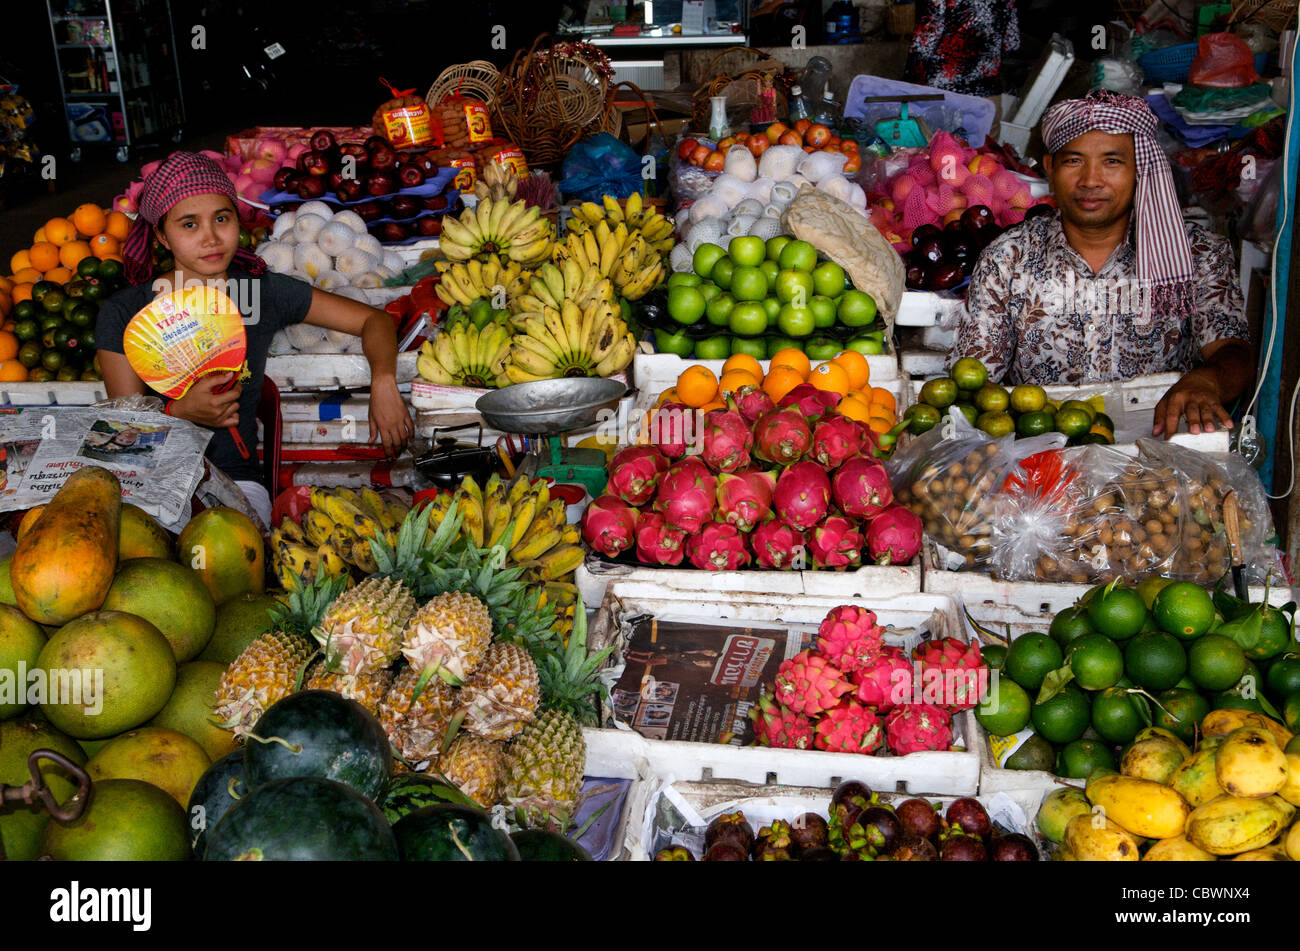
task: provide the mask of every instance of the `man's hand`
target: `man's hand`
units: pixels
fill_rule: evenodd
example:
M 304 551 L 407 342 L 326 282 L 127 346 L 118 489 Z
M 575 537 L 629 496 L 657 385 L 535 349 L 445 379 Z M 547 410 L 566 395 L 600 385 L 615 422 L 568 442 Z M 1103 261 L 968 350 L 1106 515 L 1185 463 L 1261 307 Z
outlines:
M 413 435 L 413 426 L 409 411 L 392 377 L 382 380 L 372 380 L 369 403 L 370 442 L 381 440 L 388 458 L 396 458 L 408 444 Z
M 1223 405 L 1217 374 L 1211 369 L 1203 367 L 1188 372 L 1167 391 L 1154 410 L 1153 436 L 1163 435 L 1167 439 L 1178 431 L 1180 417 L 1186 417 L 1190 434 L 1215 433 L 1217 425 L 1230 430 L 1234 425 Z
M 205 426 L 216 429 L 237 425 L 239 421 L 238 403 L 242 390 L 242 384 L 237 384 L 227 391 L 220 393 L 213 392 L 219 387 L 231 381 L 236 376 L 233 372 L 208 374 L 198 380 L 185 395 L 172 403 L 172 415 Z

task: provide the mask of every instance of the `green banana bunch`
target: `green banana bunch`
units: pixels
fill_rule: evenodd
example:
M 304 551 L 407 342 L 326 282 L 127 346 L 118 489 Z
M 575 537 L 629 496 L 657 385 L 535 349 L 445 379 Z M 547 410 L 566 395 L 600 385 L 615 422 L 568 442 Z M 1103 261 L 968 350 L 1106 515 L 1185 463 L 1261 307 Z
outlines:
M 487 388 L 503 385 L 506 363 L 510 354 L 511 335 L 509 330 L 500 323 L 490 323 L 481 330 L 473 325 L 460 324 L 443 328 L 432 341 L 425 341 L 417 358 L 417 371 L 422 378 L 436 384 Z
M 522 325 L 522 333 L 515 333 L 505 373 L 513 383 L 567 376 L 609 376 L 622 370 L 631 362 L 635 349 L 635 339 L 629 331 L 616 304 L 606 301 L 594 301 L 582 310 L 573 301 L 565 300 L 560 309 L 545 306 L 541 312 L 522 312 L 516 316 L 516 323 Z

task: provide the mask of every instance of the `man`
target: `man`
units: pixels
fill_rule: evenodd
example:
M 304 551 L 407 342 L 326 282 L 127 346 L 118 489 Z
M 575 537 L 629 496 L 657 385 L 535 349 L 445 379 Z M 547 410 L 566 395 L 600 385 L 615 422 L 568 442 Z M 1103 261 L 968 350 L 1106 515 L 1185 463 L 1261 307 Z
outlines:
M 988 245 L 972 273 L 967 303 L 950 360 L 969 355 L 986 363 L 991 379 L 1013 383 L 1088 384 L 1172 371 L 1184 372 L 1155 408 L 1153 435 L 1173 435 L 1184 415 L 1192 434 L 1234 425 L 1223 406 L 1243 393 L 1254 376 L 1254 363 L 1240 290 L 1227 241 L 1181 219 L 1168 161 L 1153 138 L 1157 119 L 1142 99 L 1102 91 L 1054 105 L 1043 117 L 1044 163 L 1058 211 L 1025 221 Z

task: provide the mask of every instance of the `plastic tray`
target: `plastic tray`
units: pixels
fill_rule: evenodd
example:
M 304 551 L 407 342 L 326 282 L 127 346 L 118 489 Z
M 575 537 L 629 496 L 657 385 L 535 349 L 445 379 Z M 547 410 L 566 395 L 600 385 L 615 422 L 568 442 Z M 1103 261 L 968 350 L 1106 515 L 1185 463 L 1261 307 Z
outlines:
M 106 398 L 106 388 L 103 382 L 52 382 L 22 382 L 0 383 L 0 406 L 87 406 Z
M 424 198 L 437 197 L 457 175 L 460 169 L 442 168 L 430 179 L 426 179 L 425 183 L 417 187 L 402 189 L 387 195 L 379 196 L 368 195 L 353 202 L 342 202 L 334 192 L 326 191 L 319 199 L 312 199 L 347 208 L 370 201 L 381 200 L 390 200 L 401 195 Z M 292 203 L 301 203 L 307 201 L 296 194 L 272 189 L 262 193 L 258 200 L 270 206 L 272 214 L 279 214 L 279 206 Z

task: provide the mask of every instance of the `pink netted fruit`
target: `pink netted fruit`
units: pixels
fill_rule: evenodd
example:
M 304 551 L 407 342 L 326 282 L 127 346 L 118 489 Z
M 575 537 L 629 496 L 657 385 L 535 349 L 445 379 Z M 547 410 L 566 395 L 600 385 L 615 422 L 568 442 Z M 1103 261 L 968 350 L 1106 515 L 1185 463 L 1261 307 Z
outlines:
M 813 724 L 808 717 L 783 707 L 767 692 L 761 694 L 758 701 L 749 711 L 748 716 L 753 722 L 756 742 L 760 745 L 779 748 L 808 749 L 813 746 Z
M 671 466 L 662 476 L 653 510 L 662 514 L 668 527 L 692 534 L 700 531 L 704 524 L 712 519 L 716 504 L 716 493 L 717 481 L 706 465 L 696 457 L 688 457 Z
M 857 422 L 847 417 L 836 414 L 824 418 L 818 421 L 813 431 L 811 452 L 812 458 L 828 469 L 835 469 L 861 452 L 864 443 L 863 427 Z
M 584 512 L 582 522 L 582 536 L 592 549 L 614 559 L 634 544 L 639 512 L 621 499 L 613 495 L 606 494 L 594 499 Z
M 678 566 L 684 558 L 686 533 L 669 527 L 662 516 L 654 512 L 642 512 L 637 525 L 636 534 L 636 549 L 638 558 L 645 564 Z
M 996 198 L 992 181 L 984 175 L 971 175 L 962 187 L 968 201 L 968 205 L 991 205 Z
M 776 473 L 751 471 L 737 474 L 723 474 L 718 477 L 716 518 L 733 525 L 742 532 L 750 532 L 763 521 L 771 510 L 773 493 L 776 482 Z
M 881 714 L 889 713 L 897 706 L 912 699 L 913 668 L 905 653 L 899 648 L 886 645 L 881 648 L 869 661 L 854 671 L 851 678 L 857 688 L 857 697 L 860 702 L 873 707 Z
M 669 460 L 676 460 L 685 456 L 690 445 L 696 438 L 697 416 L 694 410 L 680 403 L 666 402 L 656 411 L 651 421 L 648 434 L 650 443 L 658 447 Z
M 838 404 L 840 397 L 836 393 L 819 389 L 808 383 L 803 383 L 791 389 L 777 404 L 780 409 L 795 407 L 810 425 L 818 419 L 833 411 Z
M 846 673 L 851 673 L 860 669 L 878 655 L 882 649 L 883 630 L 877 623 L 877 618 L 873 611 L 854 605 L 841 605 L 832 609 L 820 624 L 816 650 Z
M 786 465 L 802 459 L 810 447 L 812 435 L 809 424 L 803 413 L 797 408 L 780 408 L 764 415 L 753 425 L 754 455 L 761 460 L 779 465 Z
M 888 746 L 897 755 L 930 750 L 947 750 L 952 742 L 951 717 L 942 708 L 926 703 L 900 705 L 887 717 L 885 727 Z
M 867 548 L 870 559 L 878 565 L 907 564 L 918 554 L 921 545 L 923 524 L 919 516 L 902 506 L 895 504 L 885 509 L 871 521 L 867 531 Z
M 913 659 L 921 665 L 922 699 L 954 711 L 973 708 L 981 700 L 987 675 L 982 673 L 984 666 L 978 642 L 965 642 L 952 636 L 925 642 L 913 651 Z M 929 671 L 938 671 L 938 677 Z
M 755 422 L 764 414 L 777 408 L 771 397 L 759 387 L 754 385 L 747 385 L 741 387 L 736 393 L 734 398 L 742 417 L 751 425 Z
M 705 525 L 701 531 L 688 537 L 686 544 L 686 553 L 692 564 L 698 569 L 716 571 L 737 569 L 749 563 L 750 555 L 745 543 L 745 538 L 734 525 L 716 522 L 712 522 Z
M 994 195 L 998 200 L 1008 201 L 1024 184 L 1015 173 L 1007 169 L 1000 169 L 994 173 L 991 179 L 993 186 Z
M 657 446 L 643 445 L 628 447 L 618 452 L 609 464 L 606 491 L 633 506 L 644 505 L 653 499 L 660 474 L 668 468 L 669 460 Z
M 830 502 L 830 480 L 821 466 L 812 461 L 804 461 L 795 464 L 784 470 L 778 478 L 773 497 L 774 509 L 781 518 L 794 529 L 804 531 L 811 529 L 825 518 Z
M 814 568 L 828 568 L 841 570 L 861 564 L 861 553 L 865 537 L 852 520 L 836 514 L 826 518 L 812 530 L 808 544 Z
M 750 449 L 753 444 L 753 437 L 750 424 L 745 420 L 734 402 L 729 400 L 729 408 L 714 410 L 705 415 L 703 424 L 701 458 L 712 471 L 731 473 L 743 468 L 750 463 Z
M 838 704 L 841 697 L 854 689 L 840 670 L 820 655 L 814 652 L 805 650 L 782 663 L 774 682 L 775 699 L 790 710 L 809 715 L 815 715 Z
M 779 519 L 774 518 L 757 526 L 752 533 L 750 542 L 757 564 L 762 567 L 781 570 L 793 568 L 806 552 L 806 541 L 803 534 L 791 528 Z
M 865 706 L 849 698 L 830 710 L 816 721 L 814 743 L 817 749 L 833 752 L 871 754 L 880 749 L 884 742 L 884 731 L 879 717 Z
M 873 519 L 887 509 L 893 502 L 893 493 L 889 476 L 883 465 L 876 460 L 863 456 L 856 456 L 843 463 L 832 476 L 832 489 L 835 502 L 839 509 L 848 515 L 866 519 Z

